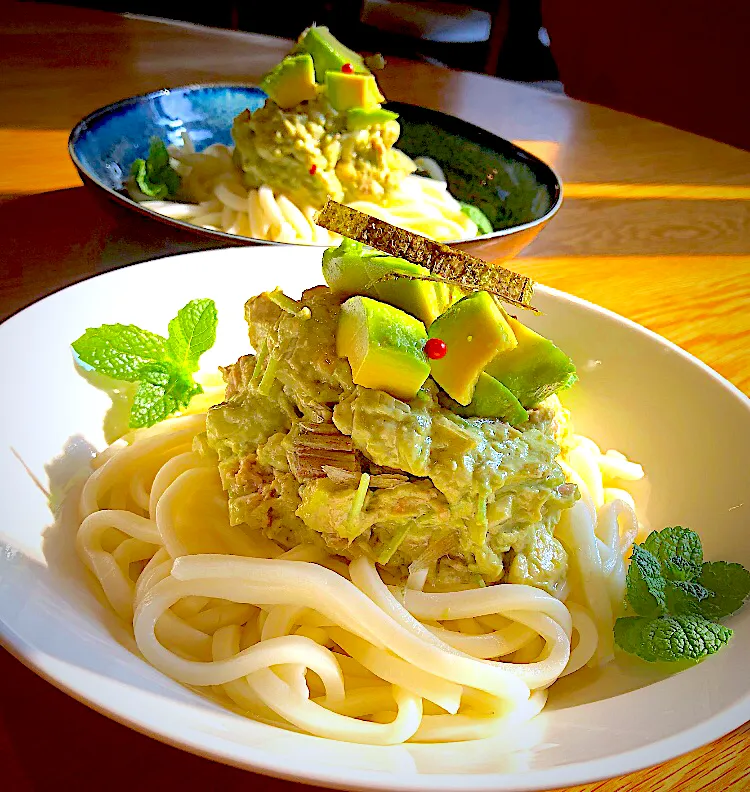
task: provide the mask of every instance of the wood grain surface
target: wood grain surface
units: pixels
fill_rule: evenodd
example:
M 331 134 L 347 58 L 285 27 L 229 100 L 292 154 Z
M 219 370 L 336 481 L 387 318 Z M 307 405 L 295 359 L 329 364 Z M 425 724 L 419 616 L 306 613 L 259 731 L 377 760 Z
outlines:
M 748 394 L 750 388 L 750 154 L 670 127 L 485 76 L 464 74 L 394 59 L 380 79 L 386 96 L 443 110 L 518 142 L 553 164 L 564 180 L 566 199 L 561 212 L 513 265 L 535 279 L 596 302 L 659 332 L 713 367 Z M 65 149 L 69 130 L 82 116 L 117 99 L 163 87 L 220 80 L 253 81 L 286 52 L 289 43 L 273 38 L 135 19 L 66 7 L 0 2 L 0 319 L 52 290 L 99 272 L 162 255 L 207 248 L 210 244 L 132 213 L 82 187 Z M 230 769 L 162 745 L 110 721 L 60 693 L 5 653 L 0 658 L 3 693 L 0 697 L 0 787 L 10 790 L 111 789 L 112 745 L 148 768 L 152 787 L 222 789 L 251 783 L 255 789 L 291 792 L 299 786 Z M 688 792 L 750 789 L 750 729 L 747 725 L 708 746 L 654 768 L 602 782 L 571 788 L 569 792 Z

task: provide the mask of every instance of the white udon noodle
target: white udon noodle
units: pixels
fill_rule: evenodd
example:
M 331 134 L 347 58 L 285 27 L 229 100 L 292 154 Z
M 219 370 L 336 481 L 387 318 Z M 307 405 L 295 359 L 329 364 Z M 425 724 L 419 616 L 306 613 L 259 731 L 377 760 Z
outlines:
M 168 200 L 152 200 L 130 185 L 131 196 L 145 207 L 165 216 L 205 228 L 270 241 L 304 244 L 331 245 L 341 238 L 314 223 L 316 209 L 311 206 L 299 206 L 287 196 L 267 185 L 251 190 L 243 184 L 242 173 L 232 160 L 232 147 L 214 143 L 198 153 L 188 134 L 183 132 L 183 146 L 168 146 L 172 165 L 182 178 L 182 192 L 192 199 L 195 203 L 184 203 Z M 404 178 L 400 186 L 381 202 L 371 201 L 356 201 L 347 205 L 392 224 L 440 241 L 469 240 L 477 235 L 477 226 L 461 209 L 460 204 L 449 194 L 445 180 L 409 175 Z
M 564 514 L 555 533 L 568 550 L 570 567 L 566 586 L 559 598 L 528 585 L 502 584 L 445 593 L 424 592 L 425 571 L 411 573 L 406 585 L 398 585 L 364 556 L 348 564 L 306 544 L 287 551 L 260 534 L 229 525 L 226 499 L 215 465 L 192 451 L 192 439 L 205 428 L 205 414 L 178 417 L 137 433 L 130 446 L 120 441 L 98 455 L 81 495 L 82 520 L 77 535 L 77 550 L 118 615 L 133 626 L 137 647 L 148 662 L 180 683 L 201 688 L 242 714 L 273 724 L 339 740 L 380 745 L 476 739 L 491 735 L 510 721 L 530 719 L 544 707 L 548 687 L 558 678 L 611 658 L 613 620 L 625 592 L 625 560 L 639 528 L 627 482 L 643 477 L 641 468 L 615 452 L 602 453 L 592 441 L 578 436 L 563 462 L 567 477 L 581 488 L 582 498 Z

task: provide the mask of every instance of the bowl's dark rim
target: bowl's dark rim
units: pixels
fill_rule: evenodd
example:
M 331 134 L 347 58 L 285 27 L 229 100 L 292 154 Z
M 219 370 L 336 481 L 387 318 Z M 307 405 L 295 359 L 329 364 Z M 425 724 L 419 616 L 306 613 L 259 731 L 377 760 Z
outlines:
M 197 83 L 159 89 L 125 98 L 95 110 L 84 117 L 73 127 L 68 139 L 68 153 L 83 182 L 88 182 L 103 190 L 116 201 L 147 216 L 197 235 L 241 245 L 265 244 L 270 245 L 285 245 L 289 243 L 257 239 L 204 228 L 184 221 L 168 217 L 141 205 L 128 196 L 113 189 L 101 181 L 83 165 L 76 154 L 76 145 L 84 133 L 89 131 L 99 120 L 125 107 L 172 93 L 219 88 L 243 88 L 260 89 L 252 83 L 222 82 L 218 83 Z M 512 142 L 465 120 L 433 109 L 401 102 L 392 102 L 392 106 L 413 108 L 427 115 L 450 119 L 451 124 L 466 127 L 476 141 L 488 145 L 501 141 L 505 151 L 509 151 L 536 169 L 547 170 L 552 177 L 552 205 L 543 216 L 532 221 L 466 240 L 451 241 L 446 244 L 465 244 L 505 237 L 546 224 L 558 212 L 563 200 L 562 182 L 556 171 L 548 164 L 533 154 L 517 146 Z M 311 247 L 325 247 L 325 245 L 307 245 Z

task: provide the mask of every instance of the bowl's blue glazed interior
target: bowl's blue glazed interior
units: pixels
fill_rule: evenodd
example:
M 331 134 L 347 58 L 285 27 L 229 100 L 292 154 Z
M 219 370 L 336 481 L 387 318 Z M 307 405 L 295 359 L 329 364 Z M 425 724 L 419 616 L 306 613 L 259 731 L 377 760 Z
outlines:
M 541 219 L 557 205 L 560 197 L 560 184 L 555 174 L 545 163 L 498 136 L 466 122 L 439 112 L 407 104 L 389 103 L 388 107 L 398 112 L 402 129 L 398 147 L 411 156 L 428 156 L 437 161 L 445 172 L 451 193 L 459 200 L 478 206 L 488 217 L 497 232 Z M 179 143 L 182 132 L 187 130 L 199 151 L 212 143 L 231 144 L 232 120 L 245 109 L 255 110 L 265 102 L 266 95 L 257 87 L 232 85 L 197 85 L 164 90 L 124 100 L 97 111 L 78 124 L 71 134 L 69 147 L 72 158 L 81 171 L 101 187 L 120 192 L 133 160 L 147 156 L 150 138 L 156 136 L 168 143 Z
M 71 136 L 70 147 L 71 154 L 86 174 L 101 184 L 114 190 L 120 190 L 134 160 L 148 156 L 149 142 L 155 135 L 168 144 L 180 144 L 182 132 L 187 131 L 199 151 L 213 143 L 231 144 L 231 129 L 234 118 L 246 108 L 255 109 L 264 103 L 267 95 L 258 88 L 246 86 L 190 86 L 182 88 L 169 89 L 125 100 L 98 111 L 75 128 Z

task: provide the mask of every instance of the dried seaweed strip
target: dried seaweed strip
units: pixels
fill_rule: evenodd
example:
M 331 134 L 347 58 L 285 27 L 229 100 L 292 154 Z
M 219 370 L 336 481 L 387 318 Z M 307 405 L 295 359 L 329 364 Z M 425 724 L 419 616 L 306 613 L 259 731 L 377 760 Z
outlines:
M 487 263 L 462 251 L 434 241 L 333 201 L 329 199 L 315 220 L 318 225 L 386 253 L 425 267 L 437 278 L 453 283 L 467 291 L 487 291 L 516 306 L 532 310 L 533 281 L 527 277 L 499 266 Z M 418 275 L 411 278 L 421 279 Z

